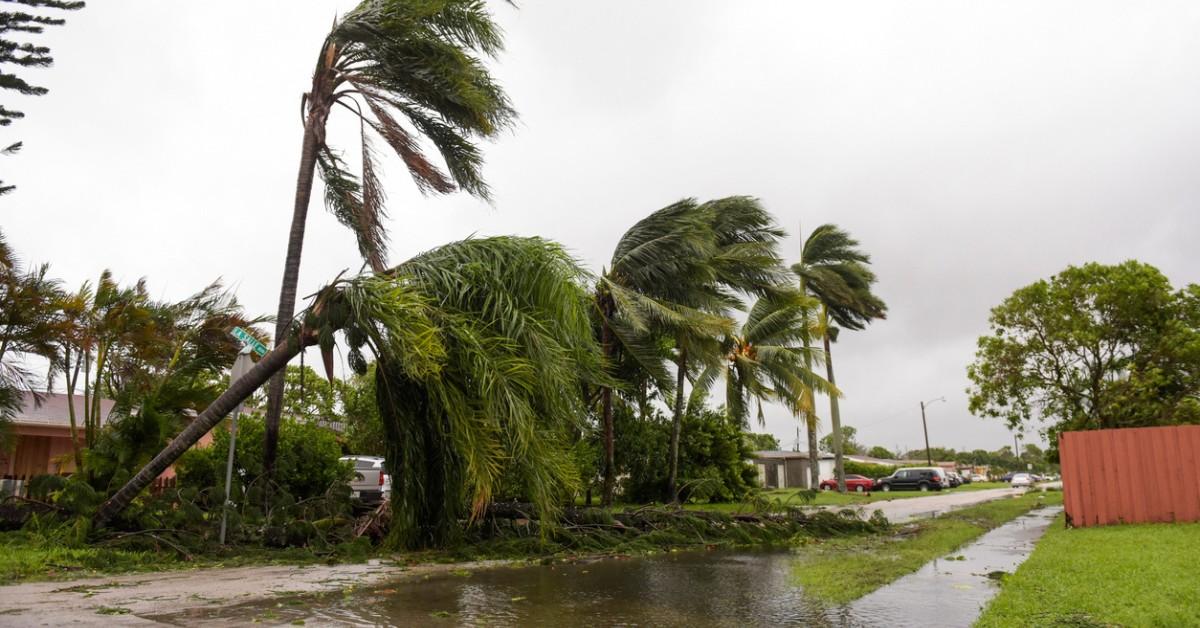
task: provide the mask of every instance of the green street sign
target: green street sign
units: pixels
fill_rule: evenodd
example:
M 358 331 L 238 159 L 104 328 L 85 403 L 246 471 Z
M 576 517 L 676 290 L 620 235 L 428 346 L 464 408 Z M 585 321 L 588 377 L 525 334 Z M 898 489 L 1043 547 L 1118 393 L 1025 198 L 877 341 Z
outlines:
M 240 341 L 246 346 L 251 347 L 253 351 L 263 357 L 268 351 L 268 347 L 244 329 L 240 327 L 234 327 L 231 333 L 234 337 Z

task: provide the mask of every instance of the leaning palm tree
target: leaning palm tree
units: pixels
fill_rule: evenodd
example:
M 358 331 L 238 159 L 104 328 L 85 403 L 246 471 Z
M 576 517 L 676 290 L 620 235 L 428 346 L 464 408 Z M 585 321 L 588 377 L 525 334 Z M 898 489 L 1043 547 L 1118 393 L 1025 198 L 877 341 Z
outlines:
M 806 404 L 811 405 L 811 391 L 837 396 L 838 390 L 814 370 L 823 360 L 822 352 L 810 346 L 809 340 L 820 333 L 806 311 L 819 305 L 810 297 L 793 292 L 767 296 L 757 300 L 738 332 L 727 336 L 722 341 L 722 358 L 719 363 L 707 366 L 696 380 L 689 401 L 689 408 L 703 404 L 713 386 L 722 378 L 725 383 L 725 406 L 729 417 L 746 429 L 749 425 L 751 405 L 757 403 L 759 423 L 763 423 L 762 402 L 779 401 L 801 414 Z
M 483 64 L 481 57 L 494 57 L 502 48 L 501 32 L 480 0 L 446 0 L 435 2 L 412 0 L 365 0 L 335 23 L 321 46 L 310 88 L 302 100 L 304 130 L 292 219 L 276 323 L 276 341 L 282 341 L 292 324 L 306 220 L 315 171 L 325 183 L 325 202 L 329 210 L 355 233 L 360 252 L 371 269 L 379 272 L 387 266 L 384 199 L 371 138 L 377 135 L 403 162 L 421 192 L 443 194 L 460 189 L 484 199 L 491 198 L 481 172 L 483 159 L 474 139 L 492 136 L 509 125 L 516 115 L 504 93 Z M 361 173 L 352 175 L 340 152 L 327 142 L 326 123 L 337 106 L 358 120 Z M 268 475 L 273 467 L 284 381 L 281 373 L 269 387 L 264 458 Z M 444 170 L 431 160 L 421 138 L 433 145 L 445 164 Z
M 715 315 L 729 318 L 734 310 L 744 309 L 741 295 L 766 295 L 776 293 L 785 280 L 786 272 L 777 253 L 777 245 L 784 232 L 776 226 L 774 219 L 756 198 L 744 196 L 731 196 L 703 203 L 695 208 L 709 227 L 712 240 L 711 256 L 698 260 L 705 272 L 695 272 L 683 280 L 690 291 L 684 304 Z M 723 353 L 718 336 L 694 333 L 685 327 L 676 332 L 676 377 L 669 456 L 667 499 L 678 501 L 679 444 L 684 410 L 684 382 L 691 364 L 701 369 L 722 359 Z
M 686 332 L 695 337 L 718 336 L 729 331 L 733 323 L 726 317 L 711 313 L 698 305 L 716 305 L 713 295 L 697 288 L 712 285 L 716 278 L 710 260 L 717 251 L 711 220 L 694 199 L 684 199 L 654 212 L 631 227 L 619 240 L 609 265 L 597 279 L 593 299 L 598 337 L 604 357 L 610 368 L 620 364 L 624 372 L 639 371 L 665 395 L 674 390 L 659 340 Z M 604 451 L 602 505 L 611 505 L 615 486 L 613 412 L 614 383 L 599 384 L 596 395 L 599 399 Z
M 101 524 L 110 520 L 167 467 L 306 346 L 319 345 L 324 355 L 331 355 L 336 332 L 344 331 L 349 366 L 364 374 L 370 357 L 376 361 L 377 402 L 384 424 L 388 466 L 394 480 L 391 542 L 406 547 L 437 545 L 453 537 L 458 521 L 480 516 L 497 491 L 502 477 L 521 480 L 541 517 L 550 522 L 578 483 L 577 471 L 570 460 L 564 438 L 584 413 L 578 382 L 593 384 L 604 378 L 582 282 L 585 273 L 559 245 L 535 238 L 490 238 L 452 243 L 418 256 L 388 271 L 340 280 L 322 290 L 280 343 L 204 410 L 170 444 L 98 509 L 94 519 Z
M 871 287 L 877 278 L 869 268 L 870 256 L 858 249 L 859 243 L 845 231 L 832 224 L 825 224 L 814 230 L 804 242 L 800 260 L 791 267 L 798 277 L 801 290 L 815 297 L 821 304 L 819 315 L 824 321 L 822 339 L 825 351 L 828 382 L 835 385 L 835 381 L 831 351 L 831 342 L 837 339 L 838 328 L 860 330 L 873 320 L 886 318 L 886 304 L 871 292 Z M 830 414 L 838 488 L 841 493 L 845 491 L 841 425 L 837 395 L 830 395 Z M 815 446 L 815 425 L 809 425 L 811 470 L 814 486 L 819 480 Z

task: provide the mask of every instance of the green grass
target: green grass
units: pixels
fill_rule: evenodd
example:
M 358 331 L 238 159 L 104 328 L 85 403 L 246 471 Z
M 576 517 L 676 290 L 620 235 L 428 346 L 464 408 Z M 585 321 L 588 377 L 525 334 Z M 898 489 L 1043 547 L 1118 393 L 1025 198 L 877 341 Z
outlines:
M 998 488 L 1008 488 L 1008 484 L 1000 482 L 966 484 L 954 489 L 949 489 L 938 492 L 925 493 L 918 491 L 903 491 L 860 493 L 850 492 L 843 494 L 832 491 L 821 491 L 811 505 L 844 505 L 849 506 L 867 504 L 874 502 L 898 499 L 904 499 L 928 496 L 932 494 L 939 494 L 974 491 Z M 779 489 L 765 492 L 764 495 L 772 499 L 778 498 L 784 500 L 796 495 L 799 489 Z M 799 503 L 796 499 L 792 503 Z
M 148 552 L 135 552 L 89 548 L 51 547 L 42 547 L 15 542 L 0 543 L 0 584 L 37 579 L 54 579 L 60 577 L 78 577 L 111 573 L 170 568 L 164 564 L 164 556 Z
M 215 549 L 187 560 L 172 551 L 141 551 L 91 546 L 73 547 L 48 541 L 35 535 L 19 531 L 0 534 L 0 585 L 24 581 L 70 579 L 94 576 L 205 567 L 228 567 L 250 565 L 294 564 L 299 565 L 336 561 L 345 562 L 360 562 L 369 557 L 357 547 L 333 554 L 321 555 L 304 548 L 273 549 L 256 546 L 233 546 L 222 549 Z
M 933 519 L 925 520 L 900 527 L 891 534 L 841 537 L 812 543 L 800 552 L 794 576 L 808 596 L 832 604 L 844 604 L 918 569 L 930 560 L 950 553 L 988 531 L 1025 513 L 1042 503 L 1061 503 L 1061 493 L 1044 493 L 1036 492 L 1013 498 L 1005 498 L 954 511 Z
M 790 506 L 854 506 L 889 500 L 914 498 L 947 493 L 973 491 L 1000 488 L 1008 488 L 1009 484 L 1001 482 L 985 482 L 968 484 L 938 492 L 902 491 L 861 493 L 851 492 L 840 494 L 834 491 L 820 491 L 812 502 L 804 502 L 799 495 L 804 489 L 779 489 L 763 491 L 759 494 L 766 499 L 783 503 Z M 727 513 L 748 513 L 757 511 L 755 505 L 748 502 L 732 502 L 728 503 L 689 503 L 681 505 L 684 509 L 691 510 Z M 610 509 L 615 512 L 639 508 L 640 504 L 617 503 Z M 581 506 L 585 503 L 581 498 L 576 505 Z
M 1039 543 L 1034 552 L 1003 585 L 1001 592 L 986 609 L 976 627 L 1039 626 L 1200 626 L 1200 538 L 1200 523 L 1127 525 L 1065 530 L 1061 517 Z

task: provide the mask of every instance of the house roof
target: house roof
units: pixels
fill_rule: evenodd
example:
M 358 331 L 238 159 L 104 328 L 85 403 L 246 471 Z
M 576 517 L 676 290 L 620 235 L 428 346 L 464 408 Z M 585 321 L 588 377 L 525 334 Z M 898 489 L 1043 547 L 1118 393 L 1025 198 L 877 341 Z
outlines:
M 82 395 L 69 395 L 58 393 L 41 393 L 42 401 L 40 405 L 35 403 L 34 397 L 31 393 L 25 392 L 24 397 L 23 407 L 13 418 L 13 424 L 18 425 L 25 425 L 59 427 L 70 427 L 70 416 L 68 408 L 68 397 L 72 402 L 75 409 L 77 425 L 82 426 L 83 420 L 84 399 Z M 101 398 L 99 402 L 100 406 L 101 422 L 106 423 L 115 401 Z
M 807 451 L 762 450 L 753 452 L 753 458 L 758 459 L 779 459 L 783 460 L 790 459 L 810 459 Z M 834 455 L 822 452 L 817 456 L 821 459 L 833 459 Z
M 854 454 L 846 454 L 844 459 L 852 460 L 856 462 L 867 464 L 873 464 L 889 466 L 911 466 L 924 464 L 924 461 L 914 460 L 908 460 L 886 459 Z

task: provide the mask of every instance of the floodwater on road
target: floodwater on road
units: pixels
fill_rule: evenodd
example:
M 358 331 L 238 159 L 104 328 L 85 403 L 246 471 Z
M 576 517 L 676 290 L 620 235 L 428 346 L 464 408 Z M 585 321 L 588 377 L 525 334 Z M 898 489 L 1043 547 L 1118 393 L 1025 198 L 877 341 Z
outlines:
M 970 625 L 998 590 L 995 581 L 988 575 L 1000 572 L 1012 573 L 1028 556 L 1062 508 L 1055 506 L 1035 510 L 989 532 L 949 557 L 935 559 L 920 569 L 852 603 L 846 615 L 854 620 L 850 625 L 905 627 L 957 627 Z
M 1044 507 L 989 532 L 953 555 L 962 560 L 935 560 L 921 569 L 847 606 L 830 608 L 806 597 L 792 576 L 796 561 L 790 551 L 736 551 L 684 552 L 643 558 L 611 559 L 536 567 L 494 569 L 400 581 L 367 591 L 344 596 L 243 605 L 207 612 L 145 618 L 183 625 L 240 625 L 256 619 L 272 625 L 302 620 L 308 625 L 485 626 L 693 626 L 969 626 L 997 589 L 987 573 L 1013 570 L 1028 555 L 1059 509 Z

